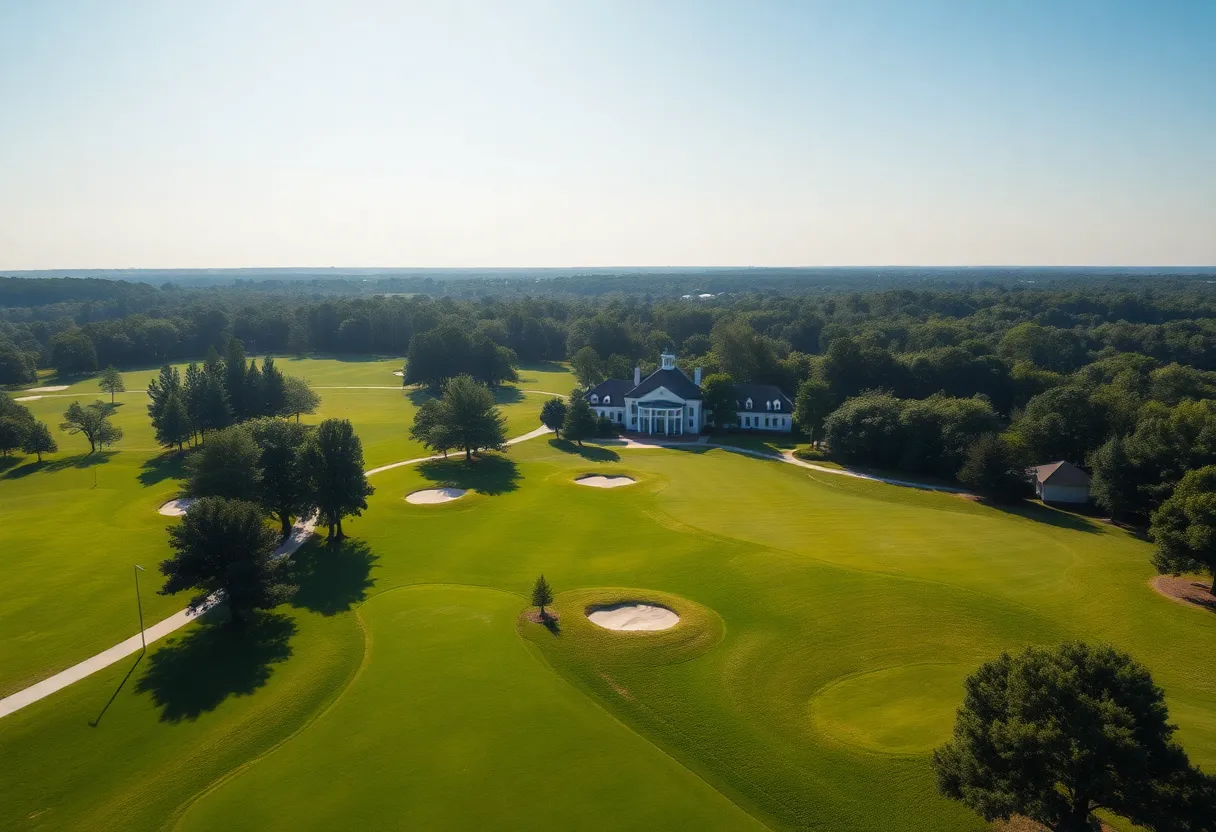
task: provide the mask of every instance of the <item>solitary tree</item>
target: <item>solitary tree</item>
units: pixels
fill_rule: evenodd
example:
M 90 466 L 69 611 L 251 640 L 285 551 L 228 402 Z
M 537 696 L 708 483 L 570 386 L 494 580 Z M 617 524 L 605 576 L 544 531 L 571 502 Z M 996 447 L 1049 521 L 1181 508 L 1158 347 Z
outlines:
M 320 398 L 305 379 L 292 376 L 284 376 L 284 404 L 281 413 L 288 416 L 294 415 L 298 424 L 301 414 L 313 414 L 320 402 Z
M 1027 467 L 1017 446 L 1011 441 L 990 433 L 981 436 L 968 448 L 963 464 L 956 475 L 959 482 L 976 493 L 994 500 L 1016 500 L 1028 495 Z
M 187 481 L 186 490 L 193 497 L 219 497 L 255 502 L 261 491 L 260 453 L 249 429 L 242 424 L 218 431 L 186 460 Z
M 705 377 L 702 384 L 702 406 L 707 411 L 714 422 L 715 427 L 720 430 L 729 426 L 734 420 L 734 415 L 737 409 L 732 378 L 724 373 L 715 373 Z
M 102 391 L 110 393 L 111 397 L 111 403 L 113 403 L 115 393 L 120 392 L 125 392 L 125 384 L 121 375 L 117 369 L 112 365 L 105 367 L 101 375 L 99 386 Z
M 532 605 L 539 608 L 539 614 L 542 619 L 547 617 L 545 607 L 553 602 L 553 591 L 542 573 L 537 579 L 533 587 L 531 598 Z
M 809 379 L 799 385 L 795 398 L 794 422 L 808 437 L 814 445 L 818 446 L 822 442 L 824 421 L 832 411 L 834 402 L 829 385 L 823 381 L 815 379 Z
M 327 419 L 321 423 L 304 447 L 301 464 L 309 483 L 309 506 L 318 509 L 321 522 L 328 527 L 328 540 L 341 539 L 344 535 L 341 524 L 343 517 L 350 515 L 359 516 L 367 506 L 366 500 L 374 491 L 363 472 L 363 455 L 361 443 L 349 420 Z
M 950 741 L 933 752 L 932 763 L 941 793 L 968 806 L 990 821 L 1021 814 L 1057 832 L 1089 832 L 1096 827 L 1093 812 L 1103 808 L 1151 830 L 1211 829 L 1200 820 L 1212 809 L 1213 781 L 1191 766 L 1182 748 L 1173 739 L 1163 694 L 1146 669 L 1113 648 L 1068 643 L 1054 649 L 1029 648 L 1015 657 L 1005 654 L 981 666 L 965 683 L 965 697 Z
M 1207 571 L 1212 578 L 1211 594 L 1216 597 L 1216 466 L 1207 466 L 1185 473 L 1171 496 L 1151 516 L 1150 535 L 1157 545 L 1152 561 L 1158 572 L 1177 575 L 1189 572 Z
M 439 414 L 448 440 L 453 448 L 462 448 L 466 454 L 466 460 L 471 460 L 472 451 L 483 450 L 500 450 L 504 447 L 506 436 L 506 420 L 495 403 L 491 392 L 487 386 L 467 375 L 459 375 L 447 381 L 444 385 Z
M 553 431 L 559 438 L 568 410 L 566 403 L 563 399 L 555 397 L 546 401 L 542 407 L 540 418 L 543 425 Z
M 596 417 L 583 395 L 574 395 L 568 408 L 562 430 L 566 439 L 576 441 L 581 448 L 584 438 L 590 438 L 596 435 L 598 424 Z
M 429 399 L 421 405 L 416 413 L 409 433 L 411 437 L 435 453 L 441 453 L 446 457 L 453 446 L 452 434 L 447 425 L 444 404 L 440 399 Z
M 227 603 L 232 623 L 242 626 L 252 610 L 272 608 L 287 600 L 295 589 L 286 580 L 287 559 L 274 556 L 277 537 L 267 525 L 261 509 L 252 502 L 208 497 L 196 501 L 179 524 L 169 529 L 169 544 L 175 555 L 159 564 L 166 581 L 159 594 L 170 595 L 189 588 L 199 591 L 188 603 L 190 611 L 204 611 L 221 602 Z
M 123 432 L 120 428 L 110 423 L 109 418 L 111 412 L 109 404 L 99 401 L 82 407 L 78 401 L 72 403 L 65 412 L 60 428 L 70 434 L 83 434 L 90 444 L 90 454 L 99 448 L 117 442 L 122 438 Z
M 38 462 L 42 462 L 42 453 L 55 453 L 58 449 L 57 443 L 46 424 L 42 422 L 33 422 L 26 431 L 21 447 L 24 453 L 33 453 L 37 455 Z
M 260 452 L 261 477 L 257 500 L 264 510 L 279 520 L 282 535 L 285 539 L 291 532 L 293 518 L 303 515 L 309 506 L 310 487 L 302 465 L 302 452 L 310 433 L 310 427 L 277 418 L 263 418 L 250 423 L 251 432 Z

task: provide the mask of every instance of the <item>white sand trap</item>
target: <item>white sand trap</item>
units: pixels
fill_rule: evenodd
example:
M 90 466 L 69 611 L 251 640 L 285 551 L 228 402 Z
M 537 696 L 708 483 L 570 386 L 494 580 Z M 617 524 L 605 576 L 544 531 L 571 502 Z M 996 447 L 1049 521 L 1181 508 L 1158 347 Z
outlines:
M 587 616 L 592 623 L 607 629 L 621 631 L 655 631 L 669 629 L 679 622 L 679 617 L 675 612 L 665 607 L 655 605 L 638 603 L 624 603 L 594 608 Z
M 26 396 L 13 398 L 15 402 L 24 402 L 40 400 L 44 397 L 36 394 L 31 396 Z
M 620 476 L 589 475 L 575 479 L 575 483 L 582 485 L 599 488 L 615 488 L 632 484 L 636 481 L 630 477 Z
M 28 388 L 26 392 L 37 393 L 45 393 L 62 391 L 68 389 L 68 385 L 62 385 L 58 386 L 47 386 L 32 388 Z
M 158 510 L 159 513 L 166 516 L 179 517 L 184 515 L 195 500 L 192 498 L 181 498 L 165 502 Z
M 421 490 L 406 495 L 405 501 L 416 504 L 434 504 L 447 502 L 461 498 L 466 494 L 465 490 L 456 488 L 446 487 L 444 488 Z
M 404 372 L 400 370 L 398 370 L 393 372 L 393 375 L 398 377 L 402 377 L 404 376 Z

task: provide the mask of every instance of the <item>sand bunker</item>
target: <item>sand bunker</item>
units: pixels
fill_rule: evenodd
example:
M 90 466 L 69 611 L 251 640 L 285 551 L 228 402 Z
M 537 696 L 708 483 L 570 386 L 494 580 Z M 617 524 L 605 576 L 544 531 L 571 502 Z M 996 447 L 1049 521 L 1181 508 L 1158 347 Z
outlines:
M 449 502 L 463 497 L 467 492 L 463 489 L 444 487 L 446 488 L 430 489 L 413 492 L 405 496 L 406 501 L 415 504 L 433 504 Z
M 400 370 L 398 370 L 393 372 L 393 375 L 398 377 L 402 377 L 404 376 L 404 372 Z
M 587 614 L 588 619 L 593 623 L 603 628 L 620 631 L 653 631 L 669 629 L 679 622 L 679 616 L 673 611 L 665 607 L 641 603 L 623 603 L 607 606 L 594 607 Z
M 44 397 L 40 395 L 33 395 L 27 396 L 13 398 L 15 402 L 24 402 L 40 400 Z
M 166 516 L 179 517 L 184 515 L 195 500 L 192 498 L 181 498 L 165 502 L 158 510 L 159 513 Z
M 581 485 L 599 488 L 614 488 L 632 484 L 636 481 L 630 477 L 620 476 L 590 475 L 578 478 L 574 481 Z
M 33 388 L 28 388 L 26 392 L 36 393 L 53 392 L 59 392 L 68 389 L 68 385 L 60 385 L 56 386 L 45 386 Z

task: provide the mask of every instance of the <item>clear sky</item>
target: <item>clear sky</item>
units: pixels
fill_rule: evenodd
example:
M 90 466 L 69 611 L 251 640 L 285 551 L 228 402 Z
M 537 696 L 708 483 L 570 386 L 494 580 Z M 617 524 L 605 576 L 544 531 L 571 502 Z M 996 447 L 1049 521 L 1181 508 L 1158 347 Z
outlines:
M 952 265 L 1216 265 L 1216 1 L 994 0 L 798 3 L 651 0 L 444 2 L 105 0 L 0 0 L 0 268 L 297 266 Z

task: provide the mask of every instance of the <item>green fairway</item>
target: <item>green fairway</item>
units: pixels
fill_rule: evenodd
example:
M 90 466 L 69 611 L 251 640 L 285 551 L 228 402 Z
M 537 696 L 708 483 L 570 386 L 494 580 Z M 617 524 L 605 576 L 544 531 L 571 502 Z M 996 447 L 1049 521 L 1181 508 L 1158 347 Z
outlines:
M 1076 638 L 1113 643 L 1147 665 L 1166 694 L 1181 741 L 1198 764 L 1216 769 L 1216 684 L 1206 660 L 1216 646 L 1216 616 L 1163 599 L 1148 588 L 1150 546 L 1113 527 L 1049 509 L 998 510 L 958 497 L 848 479 L 714 449 L 632 450 L 574 446 L 542 437 L 468 467 L 455 459 L 382 472 L 365 515 L 348 523 L 353 540 L 336 548 L 313 543 L 299 553 L 302 590 L 286 613 L 298 629 L 247 678 L 215 681 L 207 697 L 188 706 L 161 692 L 175 645 L 155 645 L 94 729 L 86 724 L 105 705 L 127 669 L 119 665 L 0 722 L 0 755 L 19 762 L 0 773 L 2 828 L 300 828 L 371 827 L 516 829 L 541 822 L 560 828 L 725 828 L 979 830 L 987 827 L 974 813 L 937 797 L 927 753 L 948 736 L 965 674 L 1002 651 Z M 584 618 L 588 605 L 627 600 L 663 603 L 681 615 L 679 625 L 660 632 L 610 632 Z M 521 618 L 530 584 L 542 571 L 557 590 L 555 632 Z M 464 498 L 440 505 L 407 504 L 403 495 L 438 483 L 474 489 Z M 607 490 L 575 486 L 575 477 L 591 472 L 634 476 L 630 487 Z M 110 757 L 123 760 L 98 783 L 78 792 L 74 786 Z M 223 667 L 226 647 L 212 645 L 202 669 Z M 175 745 L 184 758 L 173 766 L 165 762 Z
M 86 440 L 58 430 L 64 409 L 75 399 L 85 403 L 110 397 L 98 391 L 96 378 L 81 380 L 62 392 L 16 394 L 43 398 L 24 402 L 36 418 L 49 424 L 61 450 L 39 466 L 33 457 L 0 459 L 0 580 L 8 590 L 0 595 L 0 696 L 8 695 L 137 633 L 133 563 L 149 568 L 141 591 L 145 617 L 150 624 L 181 608 L 184 598 L 157 596 L 160 580 L 154 566 L 166 556 L 166 526 L 176 521 L 158 514 L 156 509 L 180 491 L 181 457 L 156 445 L 142 391 L 155 369 L 123 374 L 128 392 L 117 394 L 114 422 L 124 430 L 123 441 L 102 452 L 89 454 Z M 313 423 L 329 417 L 349 418 L 364 442 L 365 462 L 369 468 L 429 454 L 407 435 L 415 410 L 427 393 L 399 388 L 400 379 L 391 374 L 403 363 L 396 359 L 353 360 L 281 358 L 283 371 L 310 379 L 322 397 L 318 412 L 302 420 Z M 546 395 L 519 392 L 525 382 L 568 390 L 574 383 L 568 372 L 554 364 L 521 371 L 520 386 L 501 388 L 496 395 L 508 420 L 508 436 L 521 435 L 539 426 L 538 415 Z M 387 389 L 337 389 L 331 386 L 378 385 Z

